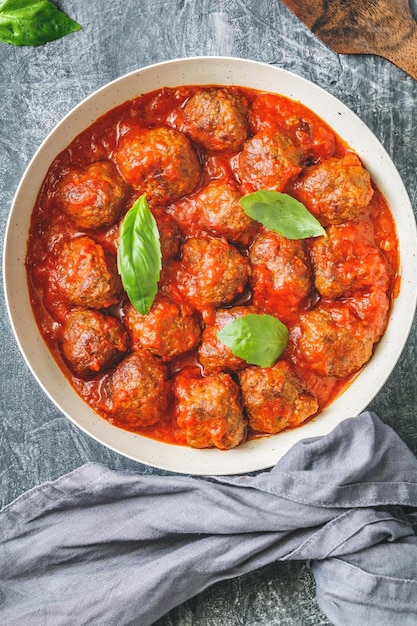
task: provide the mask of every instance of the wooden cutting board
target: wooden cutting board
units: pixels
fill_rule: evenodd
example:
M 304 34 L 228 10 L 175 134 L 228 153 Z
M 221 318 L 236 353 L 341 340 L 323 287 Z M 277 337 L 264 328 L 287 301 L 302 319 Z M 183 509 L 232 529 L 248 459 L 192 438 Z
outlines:
M 417 24 L 410 11 L 408 0 L 281 0 L 285 5 L 319 38 L 329 47 L 338 53 L 349 54 L 376 54 L 392 62 L 417 80 Z

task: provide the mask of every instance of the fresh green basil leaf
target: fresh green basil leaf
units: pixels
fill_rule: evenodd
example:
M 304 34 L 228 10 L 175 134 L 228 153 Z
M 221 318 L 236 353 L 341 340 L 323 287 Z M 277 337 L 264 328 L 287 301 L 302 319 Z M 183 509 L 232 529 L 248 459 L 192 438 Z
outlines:
M 289 239 L 302 239 L 306 238 L 326 235 L 326 232 L 319 222 L 306 208 L 303 204 L 287 194 L 278 192 L 271 190 L 260 190 L 242 197 L 240 203 L 247 215 L 253 219 L 259 222 L 270 230 L 279 233 Z
M 117 256 L 118 270 L 121 277 L 122 283 L 132 305 L 144 316 L 148 313 L 158 289 L 158 283 L 162 266 L 160 241 L 158 228 L 155 219 L 150 210 L 145 195 L 141 195 L 136 201 L 125 216 L 120 229 L 120 238 Z
M 62 37 L 81 28 L 79 24 L 67 16 L 48 0 L 5 0 L 0 2 L 0 41 L 18 46 L 37 46 Z
M 271 315 L 265 314 L 250 314 L 236 319 L 216 333 L 217 337 L 232 351 L 234 355 L 245 360 L 247 363 L 261 366 L 262 367 L 271 367 L 278 359 L 286 348 L 288 337 L 288 329 L 279 319 Z

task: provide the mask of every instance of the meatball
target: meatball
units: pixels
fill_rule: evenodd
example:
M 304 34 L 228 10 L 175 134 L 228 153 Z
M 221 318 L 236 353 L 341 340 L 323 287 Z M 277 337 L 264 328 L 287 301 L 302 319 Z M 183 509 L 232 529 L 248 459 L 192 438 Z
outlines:
M 291 180 L 301 172 L 301 154 L 295 143 L 286 135 L 278 131 L 262 130 L 246 141 L 238 158 L 238 175 L 244 185 L 248 185 L 254 190 L 267 189 L 282 192 Z
M 160 236 L 161 254 L 163 263 L 175 258 L 179 254 L 182 238 L 182 233 L 180 228 L 176 221 L 169 215 L 162 210 L 153 210 L 153 215 L 157 224 L 158 229 Z
M 99 161 L 79 169 L 72 169 L 64 175 L 58 186 L 56 197 L 58 205 L 80 229 L 93 229 L 110 226 L 116 223 L 120 216 L 128 193 L 128 187 L 118 172 L 115 165 L 110 161 Z
M 235 189 L 226 183 L 212 179 L 198 194 L 195 199 L 201 225 L 215 235 L 224 238 L 233 243 L 239 243 L 243 245 L 248 245 L 252 240 L 259 229 L 259 224 L 246 215 L 240 203 L 241 194 Z
M 186 103 L 183 110 L 183 118 L 185 123 L 184 130 L 196 144 L 203 147 L 209 152 L 225 151 L 230 152 L 236 152 L 240 150 L 248 135 L 247 109 L 243 98 L 237 94 L 220 88 L 201 90 L 194 94 Z
M 131 429 L 151 426 L 165 416 L 168 408 L 168 387 L 165 367 L 157 357 L 146 350 L 138 350 L 122 360 L 108 376 L 102 388 L 102 408 L 109 417 L 110 421 L 114 418 L 125 423 L 126 427 Z
M 89 308 L 106 308 L 118 302 L 122 293 L 122 285 L 116 269 L 116 261 L 110 254 L 106 253 L 102 246 L 87 236 L 81 236 L 64 243 L 57 260 L 56 277 L 56 284 L 58 289 L 67 300 L 76 305 Z
M 269 93 L 262 93 L 255 98 L 250 113 L 250 127 L 255 133 L 262 129 L 280 130 L 290 136 L 299 147 L 305 159 L 314 162 L 319 159 L 328 158 L 334 153 L 336 145 L 336 138 L 331 129 L 316 117 L 306 115 L 307 111 L 303 106 L 293 101 L 289 111 L 288 104 L 288 99 L 283 96 Z
M 209 448 L 216 447 L 225 451 L 241 444 L 245 436 L 246 422 L 243 413 L 239 386 L 226 372 L 205 377 L 195 377 L 179 374 L 174 381 L 173 389 L 176 400 L 176 414 L 178 426 L 184 431 L 187 444 L 195 448 Z
M 246 361 L 234 355 L 231 351 L 217 336 L 218 331 L 231 323 L 236 319 L 257 311 L 252 306 L 237 306 L 226 309 L 218 309 L 215 314 L 214 324 L 206 324 L 202 336 L 202 340 L 199 349 L 199 358 L 206 374 L 228 370 L 237 371 L 247 366 Z
M 387 326 L 390 309 L 390 300 L 384 290 L 376 288 L 369 291 L 347 301 L 351 309 L 355 315 L 360 321 L 362 328 L 368 332 L 373 342 L 377 342 L 381 338 L 385 331 Z
M 192 238 L 187 240 L 183 246 L 183 253 L 182 264 L 186 271 L 181 287 L 185 295 L 200 312 L 209 307 L 217 307 L 223 304 L 231 302 L 237 295 L 243 291 L 249 277 L 249 261 L 224 239 L 216 238 Z
M 363 223 L 347 223 L 343 225 L 330 226 L 327 231 L 327 237 L 321 237 L 314 239 L 311 243 L 311 256 L 313 264 L 315 277 L 315 286 L 321 295 L 333 299 L 372 287 L 378 287 L 386 290 L 389 285 L 389 276 L 387 264 L 381 252 L 372 242 L 372 226 L 370 222 Z
M 115 154 L 115 160 L 124 179 L 138 191 L 146 194 L 149 203 L 164 205 L 194 191 L 200 181 L 201 172 L 198 157 L 186 136 L 176 129 L 164 127 L 158 127 L 147 129 L 132 126 L 120 137 Z
M 255 305 L 264 311 L 285 319 L 308 295 L 313 283 L 310 259 L 303 241 L 299 240 L 290 240 L 277 233 L 265 230 L 259 234 L 250 250 L 250 259 L 252 270 L 251 283 L 253 290 Z
M 373 195 L 370 174 L 362 165 L 358 157 L 353 154 L 349 154 L 340 159 L 333 157 L 308 169 L 293 186 L 293 193 L 320 221 L 323 225 L 338 224 L 357 219 L 366 212 Z
M 155 299 L 148 315 L 141 315 L 130 303 L 124 310 L 125 315 L 124 322 L 131 336 L 133 349 L 143 347 L 160 356 L 163 360 L 167 361 L 188 351 L 198 344 L 200 337 L 200 326 L 197 320 L 186 312 L 183 308 L 171 301 L 166 296 L 158 294 Z
M 251 366 L 240 372 L 239 377 L 244 405 L 246 409 L 250 428 L 255 431 L 271 434 L 275 434 L 287 428 L 292 428 L 301 424 L 309 417 L 316 413 L 319 407 L 316 399 L 304 390 L 302 382 L 286 361 L 280 361 L 270 368 L 263 368 Z
M 129 348 L 129 340 L 127 332 L 121 322 L 112 316 L 105 315 L 96 310 L 82 309 L 72 310 L 62 329 L 61 340 L 62 354 L 72 370 L 81 377 L 87 377 L 110 368 L 120 360 Z
M 372 357 L 373 343 L 373 334 L 366 325 L 362 325 L 360 321 L 351 311 L 347 305 L 340 304 L 328 307 L 322 306 L 303 314 L 300 319 L 300 331 L 296 349 L 297 359 L 305 362 L 312 371 L 320 376 L 346 377 L 358 371 Z

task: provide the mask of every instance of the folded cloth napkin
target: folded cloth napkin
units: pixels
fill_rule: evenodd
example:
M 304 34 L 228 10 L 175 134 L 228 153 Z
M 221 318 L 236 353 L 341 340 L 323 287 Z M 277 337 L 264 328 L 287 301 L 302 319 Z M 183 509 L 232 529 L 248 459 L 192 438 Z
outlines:
M 99 464 L 88 464 L 59 479 L 32 489 L 4 508 L 0 515 L 0 622 L 3 626 L 84 625 L 149 625 L 166 612 L 216 582 L 246 573 L 277 560 L 305 560 L 311 565 L 316 581 L 317 599 L 322 610 L 334 625 L 386 625 L 417 626 L 417 537 L 412 524 L 417 521 L 417 460 L 398 436 L 375 415 L 368 412 L 342 422 L 327 436 L 307 439 L 295 445 L 272 469 L 253 476 L 211 478 L 149 475 L 111 470 Z

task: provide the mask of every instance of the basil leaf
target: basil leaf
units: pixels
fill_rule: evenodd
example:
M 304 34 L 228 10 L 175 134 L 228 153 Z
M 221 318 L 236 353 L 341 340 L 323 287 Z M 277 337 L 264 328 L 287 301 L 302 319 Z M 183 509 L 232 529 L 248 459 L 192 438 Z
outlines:
M 158 283 L 162 267 L 160 242 L 159 233 L 156 222 L 149 208 L 145 195 L 141 195 L 126 214 L 120 229 L 120 240 L 117 255 L 118 270 L 121 277 L 122 283 L 132 305 L 144 316 L 148 313 L 158 289 Z
M 239 202 L 247 215 L 253 219 L 259 222 L 270 230 L 279 233 L 289 239 L 302 239 L 306 238 L 326 235 L 326 232 L 319 222 L 306 208 L 303 204 L 287 194 L 278 192 L 271 190 L 260 190 L 242 197 Z
M 0 41 L 18 46 L 37 46 L 64 36 L 81 29 L 80 25 L 59 10 L 48 0 L 5 0 L 0 2 Z
M 288 329 L 279 319 L 271 315 L 265 314 L 249 314 L 245 316 L 234 320 L 228 325 L 218 331 L 217 336 L 235 355 L 243 359 L 250 364 L 258 365 L 262 367 L 271 367 L 278 359 L 286 348 L 288 337 Z

